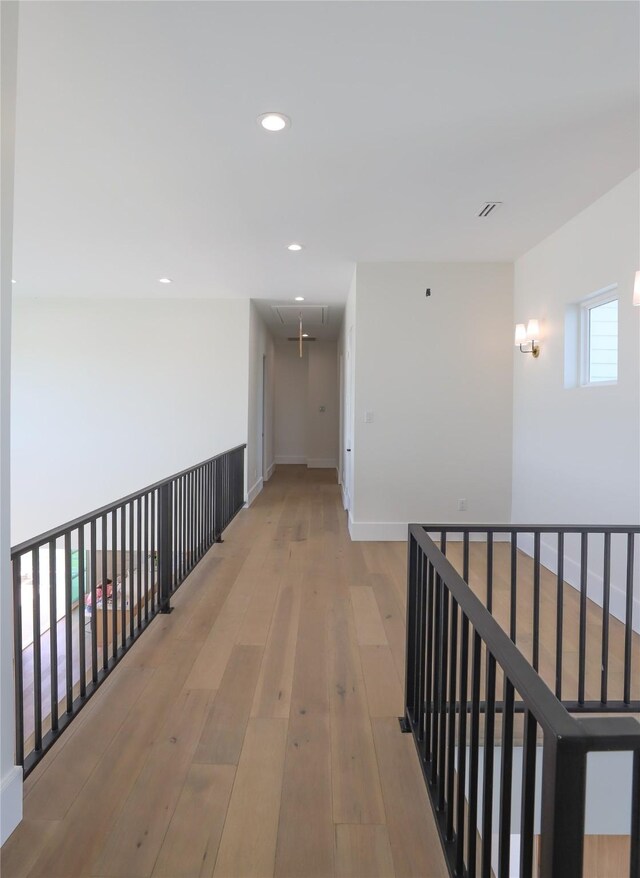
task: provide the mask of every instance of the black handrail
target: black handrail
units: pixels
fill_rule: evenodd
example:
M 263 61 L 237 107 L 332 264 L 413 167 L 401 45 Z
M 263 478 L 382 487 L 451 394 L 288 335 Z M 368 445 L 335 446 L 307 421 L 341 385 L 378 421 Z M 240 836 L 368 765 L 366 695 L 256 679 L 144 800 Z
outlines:
M 409 532 L 405 714 L 401 722 L 404 731 L 412 732 L 451 876 L 510 875 L 514 772 L 514 714 L 523 713 L 522 769 L 519 819 L 520 835 L 520 876 L 529 878 L 533 875 L 537 761 L 538 729 L 543 734 L 540 875 L 544 878 L 577 878 L 582 875 L 587 753 L 597 751 L 633 751 L 634 761 L 631 812 L 631 843 L 630 876 L 637 878 L 640 865 L 640 726 L 633 717 L 575 718 L 549 688 L 469 585 L 469 533 L 532 533 L 533 526 L 410 525 Z M 464 533 L 462 577 L 444 554 L 449 532 Z M 493 793 L 496 753 L 500 760 L 499 805 L 494 809 Z M 496 697 L 497 672 L 503 676 L 503 697 L 500 703 Z M 629 527 L 609 530 L 634 537 L 640 529 Z M 499 714 L 502 724 L 500 745 L 496 745 L 496 718 Z M 603 533 L 603 529 L 578 527 L 575 532 Z M 440 547 L 429 537 L 428 532 L 440 533 Z M 558 533 L 565 529 L 545 526 L 545 533 Z M 492 564 L 491 539 L 487 539 L 487 555 Z M 627 587 L 633 588 L 633 576 L 626 576 Z M 534 551 L 539 565 L 539 536 Z M 633 566 L 633 553 L 628 551 L 627 562 Z M 493 836 L 498 836 L 497 850 L 493 850 Z M 483 737 L 480 732 L 480 718 L 484 720 Z M 480 787 L 480 762 L 482 766 L 482 791 Z M 626 710 L 635 708 L 629 699 Z
M 21 554 L 45 544 L 55 538 L 90 522 L 110 512 L 114 508 L 138 499 L 149 493 L 177 480 L 199 468 L 246 448 L 246 443 L 218 454 L 126 496 L 116 501 L 107 504 L 93 511 L 18 544 L 11 548 L 11 557 Z
M 446 524 L 423 524 L 417 525 L 429 533 L 463 533 L 480 533 L 484 534 L 493 533 L 520 533 L 524 534 L 545 533 L 557 534 L 562 533 L 572 533 L 579 534 L 583 532 L 594 534 L 614 533 L 621 534 L 640 534 L 640 526 L 620 525 L 538 525 L 534 524 L 522 525 L 503 524 L 497 525 L 456 523 Z
M 244 505 L 244 445 L 240 445 L 15 546 L 11 551 L 14 591 L 14 660 L 16 715 L 16 761 L 28 775 L 157 614 L 171 612 L 170 598 Z M 30 580 L 31 598 L 23 606 L 23 574 Z M 64 690 L 64 701 L 59 700 L 59 689 Z M 28 640 L 24 646 L 23 627 Z

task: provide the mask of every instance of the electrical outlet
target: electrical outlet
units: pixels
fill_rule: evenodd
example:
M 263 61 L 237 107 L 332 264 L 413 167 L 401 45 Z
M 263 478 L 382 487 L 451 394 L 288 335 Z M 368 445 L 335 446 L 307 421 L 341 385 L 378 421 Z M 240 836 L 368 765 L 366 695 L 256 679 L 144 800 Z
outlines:
M 320 405 L 319 408 L 319 412 L 321 413 L 325 413 L 326 411 L 326 406 L 322 405 Z
M 374 420 L 374 412 L 372 411 L 365 411 L 365 423 L 372 423 Z
M 467 502 L 466 498 L 463 498 L 458 500 L 458 504 L 457 505 L 458 511 L 467 511 Z

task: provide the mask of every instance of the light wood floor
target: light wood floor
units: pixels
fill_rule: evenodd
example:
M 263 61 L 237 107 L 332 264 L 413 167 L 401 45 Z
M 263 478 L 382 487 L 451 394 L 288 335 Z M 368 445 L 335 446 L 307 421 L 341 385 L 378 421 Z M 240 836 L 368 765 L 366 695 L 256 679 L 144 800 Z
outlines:
M 1 851 L 2 878 L 136 878 L 144 876 L 242 878 L 328 876 L 445 878 L 446 870 L 412 739 L 400 733 L 397 718 L 402 713 L 405 637 L 406 544 L 402 543 L 351 543 L 334 471 L 281 466 L 252 507 L 243 511 L 175 595 L 173 615 L 158 617 L 26 783 L 25 819 Z M 553 685 L 555 669 L 555 578 L 542 572 L 541 674 Z M 577 593 L 567 586 L 565 593 L 564 697 L 574 697 L 577 681 Z M 531 645 L 531 561 L 522 555 L 519 561 L 518 645 L 527 656 Z M 586 697 L 599 698 L 601 610 L 589 603 Z M 507 625 L 509 583 L 507 547 L 496 546 L 495 616 Z M 610 698 L 621 697 L 623 640 L 619 623 L 611 621 Z M 484 547 L 471 544 L 471 583 L 484 598 Z M 452 543 L 446 553 L 458 567 L 461 563 L 461 546 Z M 640 638 L 634 637 L 634 664 L 640 654 Z M 633 695 L 638 698 L 640 673 L 634 674 Z
M 243 876 L 390 878 L 395 875 L 444 878 L 446 871 L 412 740 L 399 732 L 404 656 L 405 544 L 351 544 L 333 471 L 280 468 L 252 507 L 240 515 L 175 596 L 173 615 L 157 618 L 76 721 L 26 782 L 25 819 L 2 849 L 2 875 L 60 878 Z

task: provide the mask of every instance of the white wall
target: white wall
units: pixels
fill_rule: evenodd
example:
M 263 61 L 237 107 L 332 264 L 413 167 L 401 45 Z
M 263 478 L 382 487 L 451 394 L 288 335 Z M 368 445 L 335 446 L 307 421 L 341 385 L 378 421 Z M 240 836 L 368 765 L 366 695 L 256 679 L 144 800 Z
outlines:
M 34 300 L 18 298 L 14 304 L 12 383 L 12 542 L 16 543 L 247 440 L 249 319 L 249 300 Z
M 15 719 L 14 704 L 13 647 L 13 603 L 10 558 L 10 387 L 11 361 L 12 275 L 14 159 L 18 25 L 18 3 L 2 2 L 0 15 L 1 49 L 1 71 L 0 75 L 2 116 L 0 169 L 1 173 L 0 187 L 2 191 L 0 226 L 1 230 L 0 301 L 0 605 L 2 609 L 0 616 L 0 846 L 5 841 L 22 817 L 22 768 L 14 765 Z
M 631 176 L 518 260 L 515 265 L 515 318 L 519 323 L 535 316 L 542 321 L 543 338 L 539 360 L 514 353 L 513 522 L 600 524 L 639 524 L 640 512 L 640 309 L 632 307 L 633 273 L 640 267 L 640 172 Z M 565 317 L 570 306 L 610 284 L 619 284 L 619 376 L 617 385 L 596 387 L 565 387 Z M 624 571 L 620 548 L 614 555 L 612 608 L 620 617 Z M 601 587 L 601 554 L 596 547 L 590 553 L 589 591 L 597 601 Z M 547 565 L 554 569 L 553 550 L 543 548 Z M 576 578 L 577 566 L 570 563 L 566 572 L 569 579 Z M 640 623 L 640 601 L 634 611 L 636 623 Z M 569 548 L 577 562 L 578 547 Z M 636 570 L 636 584 L 640 589 L 640 574 Z
M 307 466 L 319 468 L 337 468 L 338 458 L 339 401 L 338 396 L 337 346 L 335 342 L 318 342 L 308 344 L 308 366 L 306 440 Z
M 303 358 L 299 357 L 297 344 L 284 341 L 275 341 L 275 407 L 274 428 L 275 464 L 302 464 L 307 462 L 306 447 L 307 386 L 308 378 L 308 345 L 303 350 Z
M 408 521 L 463 522 L 509 522 L 511 501 L 511 441 L 513 345 L 512 293 L 513 271 L 509 263 L 358 263 L 357 270 L 355 388 L 354 496 L 349 528 L 354 539 L 405 539 Z M 459 499 L 466 499 L 467 512 L 457 510 Z M 372 412 L 373 421 L 365 424 L 365 412 Z M 425 297 L 425 287 L 431 287 L 432 297 Z
M 248 503 L 252 502 L 262 489 L 264 483 L 272 474 L 274 466 L 274 389 L 275 385 L 274 372 L 274 341 L 264 321 L 253 302 L 250 308 L 249 346 L 249 380 L 248 395 L 249 399 L 248 422 L 247 466 Z M 263 392 L 263 361 L 266 366 L 266 378 L 265 387 Z M 264 405 L 264 437 L 262 436 L 263 418 Z
M 299 358 L 298 344 L 278 340 L 275 345 L 275 421 L 274 425 L 275 457 L 276 464 L 306 464 L 311 467 L 337 468 L 338 462 L 338 430 L 339 406 L 337 368 L 337 343 L 328 341 L 308 342 L 303 349 L 303 357 Z M 326 409 L 320 413 L 321 405 Z

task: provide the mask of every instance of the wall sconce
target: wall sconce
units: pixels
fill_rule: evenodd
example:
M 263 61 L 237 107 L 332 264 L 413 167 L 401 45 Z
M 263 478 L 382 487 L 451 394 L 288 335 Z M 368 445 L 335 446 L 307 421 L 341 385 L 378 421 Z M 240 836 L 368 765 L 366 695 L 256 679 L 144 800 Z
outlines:
M 540 348 L 539 340 L 540 336 L 539 321 L 536 319 L 530 319 L 525 329 L 525 324 L 517 324 L 515 328 L 515 345 L 518 346 L 522 353 L 529 353 L 535 358 L 539 358 Z
M 640 306 L 640 270 L 635 272 L 635 278 L 633 296 L 633 306 Z

